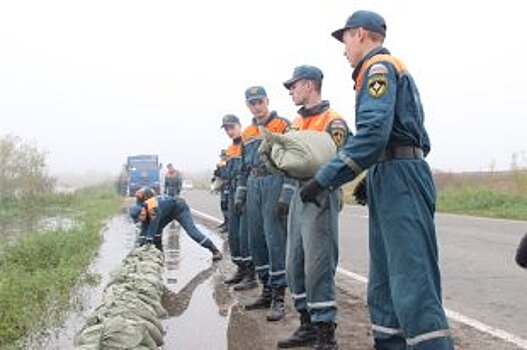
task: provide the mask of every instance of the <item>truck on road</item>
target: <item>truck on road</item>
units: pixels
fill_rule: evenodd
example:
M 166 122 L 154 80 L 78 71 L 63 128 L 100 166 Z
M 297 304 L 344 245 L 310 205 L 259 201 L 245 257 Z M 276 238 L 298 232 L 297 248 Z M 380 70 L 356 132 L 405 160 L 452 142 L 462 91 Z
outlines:
M 154 189 L 156 193 L 160 193 L 160 170 L 162 165 L 159 161 L 158 155 L 148 154 L 144 154 L 140 155 L 127 156 L 127 165 L 126 165 L 128 176 L 128 196 L 134 196 L 136 191 L 141 187 L 148 186 Z

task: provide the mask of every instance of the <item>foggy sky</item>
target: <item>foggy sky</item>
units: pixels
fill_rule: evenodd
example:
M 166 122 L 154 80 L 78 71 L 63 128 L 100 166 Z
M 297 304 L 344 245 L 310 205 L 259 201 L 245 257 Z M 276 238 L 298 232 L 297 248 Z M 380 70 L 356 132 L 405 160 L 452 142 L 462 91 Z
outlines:
M 316 65 L 324 71 L 323 98 L 330 100 L 332 107 L 344 115 L 354 131 L 354 95 L 350 68 L 343 54 L 343 45 L 329 36 L 332 31 L 341 27 L 352 12 L 358 9 L 373 9 L 384 15 L 388 26 L 386 46 L 396 56 L 402 59 L 418 84 L 425 109 L 425 122 L 433 147 L 428 161 L 433 168 L 447 171 L 509 169 L 513 153 L 525 152 L 527 77 L 524 59 L 527 49 L 521 1 L 480 2 L 442 1 L 317 1 L 311 0 L 227 1 L 151 2 L 127 1 L 2 1 L 0 10 L 0 135 L 13 134 L 32 141 L 47 152 L 51 172 L 95 170 L 117 172 L 129 153 L 158 153 L 162 161 L 188 171 L 212 170 L 220 150 L 230 142 L 219 127 L 224 113 L 235 113 L 246 126 L 251 118 L 244 102 L 244 89 L 259 83 L 267 89 L 271 108 L 290 120 L 296 115 L 296 109 L 282 83 L 290 77 L 296 64 Z

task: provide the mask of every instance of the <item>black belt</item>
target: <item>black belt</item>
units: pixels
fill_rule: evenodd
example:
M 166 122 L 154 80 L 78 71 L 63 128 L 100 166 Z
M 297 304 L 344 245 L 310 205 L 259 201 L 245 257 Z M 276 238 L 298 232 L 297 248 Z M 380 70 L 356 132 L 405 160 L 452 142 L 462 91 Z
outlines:
M 422 149 L 418 147 L 412 146 L 394 146 L 383 150 L 383 151 L 378 161 L 380 162 L 389 161 L 395 159 L 424 159 L 424 153 Z
M 268 170 L 260 168 L 252 168 L 250 171 L 250 176 L 255 177 L 261 177 L 266 176 L 271 174 Z

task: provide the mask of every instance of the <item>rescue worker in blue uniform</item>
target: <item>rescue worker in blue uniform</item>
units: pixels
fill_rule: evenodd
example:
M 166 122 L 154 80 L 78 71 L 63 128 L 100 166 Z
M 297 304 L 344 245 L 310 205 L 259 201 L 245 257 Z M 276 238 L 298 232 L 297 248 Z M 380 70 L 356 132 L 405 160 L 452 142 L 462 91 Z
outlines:
M 300 199 L 297 186 L 291 201 L 288 226 L 287 259 L 287 281 L 293 297 L 295 308 L 300 315 L 300 326 L 291 336 L 278 342 L 278 348 L 287 348 L 312 345 L 317 349 L 338 349 L 334 336 L 337 307 L 335 297 L 335 276 L 338 260 L 338 217 L 342 203 L 341 190 L 335 186 L 323 191 L 317 199 L 317 204 L 303 203 Z M 330 107 L 329 101 L 321 99 L 323 73 L 318 67 L 303 65 L 295 68 L 291 79 L 287 80 L 284 84 L 296 106 L 300 106 L 299 115 L 293 121 L 291 128 L 295 130 L 313 130 L 329 133 L 338 148 L 344 144 L 350 132 L 344 119 Z M 300 185 L 308 180 L 302 179 Z
M 278 321 L 284 317 L 284 297 L 287 284 L 285 267 L 287 216 L 290 199 L 295 187 L 281 175 L 269 173 L 258 154 L 258 149 L 262 141 L 262 136 L 259 128 L 265 128 L 270 132 L 283 133 L 289 130 L 290 122 L 286 119 L 281 117 L 274 111 L 269 111 L 269 102 L 265 89 L 261 86 L 254 86 L 246 89 L 245 94 L 246 105 L 253 115 L 252 124 L 245 128 L 242 134 L 242 172 L 236 194 L 236 206 L 239 213 L 246 211 L 248 218 L 249 239 L 252 256 L 256 271 L 263 286 L 261 295 L 252 303 L 245 305 L 245 310 L 269 309 L 266 317 L 268 321 Z
M 223 217 L 223 221 L 218 227 L 221 233 L 228 232 L 229 217 L 228 204 L 229 199 L 228 197 L 230 189 L 229 188 L 229 183 L 227 175 L 227 171 L 226 167 L 227 161 L 227 149 L 222 149 L 220 153 L 220 159 L 216 166 L 213 179 L 218 178 L 222 180 L 223 182 L 219 191 L 220 195 L 220 208 L 222 212 Z
M 249 249 L 248 233 L 246 219 L 246 214 L 238 215 L 234 209 L 236 187 L 241 173 L 241 146 L 242 142 L 241 133 L 241 124 L 239 118 L 232 114 L 228 114 L 223 117 L 221 126 L 232 141 L 226 150 L 226 159 L 225 174 L 224 178 L 225 186 L 228 190 L 228 220 L 229 224 L 228 229 L 228 239 L 231 256 L 233 262 L 237 267 L 236 272 L 224 281 L 227 284 L 238 284 L 247 276 L 253 279 L 255 274 Z
M 164 187 L 164 194 L 172 197 L 179 196 L 182 186 L 182 179 L 180 174 L 174 167 L 171 162 L 167 166 L 167 170 L 165 174 Z
M 162 243 L 162 232 L 165 226 L 174 220 L 178 221 L 188 235 L 196 242 L 211 252 L 213 261 L 222 260 L 222 254 L 212 241 L 197 228 L 194 222 L 188 205 L 182 197 L 171 197 L 163 195 L 155 195 L 155 192 L 148 189 L 139 189 L 145 195 L 137 195 L 137 202 L 129 211 L 131 217 L 135 222 L 141 222 L 141 230 L 138 242 L 139 245 L 150 244 L 154 244 L 159 250 L 163 250 Z
M 440 276 L 434 220 L 436 193 L 431 171 L 424 158 L 430 152 L 430 141 L 424 126 L 424 114 L 416 84 L 400 60 L 392 56 L 388 50 L 382 46 L 386 31 L 386 23 L 379 14 L 369 11 L 356 11 L 348 18 L 344 27 L 331 34 L 345 45 L 345 55 L 353 68 L 356 96 L 356 133 L 334 159 L 321 168 L 313 179 L 302 187 L 301 194 L 302 200 L 307 203 L 315 201 L 325 189 L 350 181 L 367 168 L 367 199 L 369 210 L 369 242 L 370 258 L 368 292 L 368 304 L 376 349 L 399 349 L 434 350 L 453 349 L 453 343 L 442 304 Z

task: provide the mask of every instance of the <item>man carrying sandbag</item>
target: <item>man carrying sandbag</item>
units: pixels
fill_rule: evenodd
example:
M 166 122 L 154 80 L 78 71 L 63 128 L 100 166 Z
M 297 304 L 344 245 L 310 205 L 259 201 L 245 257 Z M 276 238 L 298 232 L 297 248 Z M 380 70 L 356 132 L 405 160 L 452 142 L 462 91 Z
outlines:
M 354 69 L 352 77 L 355 82 L 356 99 L 355 112 L 356 135 L 351 138 L 335 158 L 319 170 L 315 177 L 302 188 L 300 194 L 304 203 L 313 203 L 325 189 L 351 181 L 364 170 L 368 168 L 367 193 L 369 213 L 369 246 L 370 260 L 368 290 L 368 305 L 376 349 L 450 350 L 454 348 L 441 298 L 441 284 L 434 219 L 436 192 L 430 168 L 425 159 L 430 150 L 430 142 L 424 123 L 424 114 L 417 87 L 411 75 L 400 60 L 391 55 L 383 45 L 386 34 L 386 21 L 376 12 L 360 10 L 353 13 L 346 21 L 345 26 L 332 33 L 333 37 L 343 43 L 345 56 Z
M 338 261 L 338 216 L 342 199 L 338 188 L 327 188 L 317 198 L 317 203 L 302 203 L 297 188 L 291 200 L 288 224 L 287 259 L 287 280 L 293 296 L 295 309 L 300 313 L 300 327 L 288 338 L 278 342 L 278 348 L 289 348 L 316 344 L 316 349 L 338 349 L 334 336 L 337 307 L 335 297 L 335 282 L 334 278 Z M 329 101 L 320 99 L 323 75 L 322 71 L 316 67 L 304 65 L 295 67 L 292 78 L 284 83 L 296 106 L 300 106 L 299 115 L 292 123 L 292 130 L 315 130 L 329 133 L 337 147 L 342 147 L 350 133 L 346 123 L 337 112 L 330 108 Z M 307 180 L 300 180 L 301 185 Z
M 245 128 L 242 134 L 242 172 L 236 193 L 236 208 L 240 215 L 245 209 L 248 219 L 249 239 L 251 253 L 256 272 L 263 285 L 262 292 L 258 299 L 252 303 L 245 305 L 245 310 L 268 309 L 267 321 L 278 321 L 284 317 L 284 297 L 286 286 L 285 256 L 286 250 L 286 221 L 290 199 L 294 188 L 292 184 L 284 180 L 284 176 L 271 173 L 266 169 L 257 151 L 263 139 L 259 128 L 264 128 L 271 132 L 278 133 L 283 133 L 289 130 L 290 122 L 279 116 L 273 111 L 269 111 L 267 94 L 264 88 L 260 86 L 248 87 L 245 93 L 246 104 L 253 116 L 252 124 Z M 235 290 L 243 289 L 244 284 L 235 286 Z

